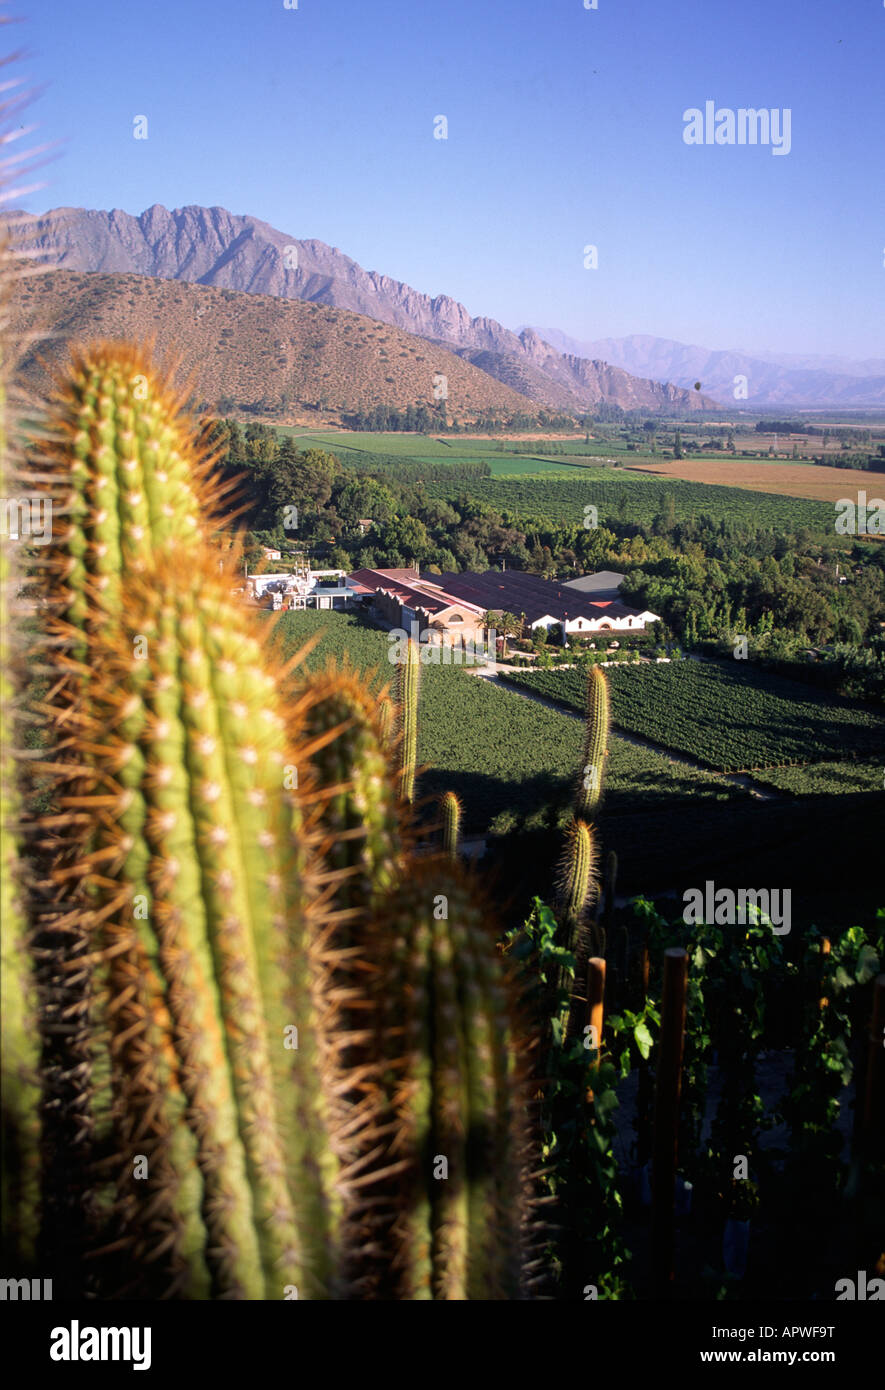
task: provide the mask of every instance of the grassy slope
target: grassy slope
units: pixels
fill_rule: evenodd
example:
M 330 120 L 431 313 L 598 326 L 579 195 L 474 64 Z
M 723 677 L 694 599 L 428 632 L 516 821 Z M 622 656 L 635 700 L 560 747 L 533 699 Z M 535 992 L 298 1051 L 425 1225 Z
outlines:
M 582 734 L 581 722 L 493 686 L 459 668 L 429 665 L 423 669 L 419 734 L 419 760 L 429 766 L 419 785 L 423 797 L 451 788 L 464 797 L 468 830 L 484 831 L 496 817 L 540 824 L 550 813 L 550 808 L 565 798 L 579 766 Z M 607 781 L 607 809 L 613 814 L 666 808 L 675 803 L 744 799 L 741 790 L 665 756 L 614 739 Z M 353 615 L 313 611 L 282 615 L 279 628 L 280 639 L 288 655 L 319 631 L 323 636 L 306 661 L 312 667 L 346 655 L 359 669 L 375 669 L 372 685 L 376 690 L 393 672 L 387 661 L 387 635 L 366 625 Z
M 852 775 L 855 763 L 880 765 L 885 753 L 885 717 L 871 709 L 737 662 L 732 664 L 686 661 L 667 666 L 646 666 L 610 670 L 614 722 L 623 728 L 697 758 L 719 770 L 771 767 L 784 764 L 828 764 L 830 775 L 822 780 L 818 790 L 863 790 L 871 784 L 867 768 L 857 778 Z M 513 681 L 577 710 L 583 710 L 585 682 L 580 672 L 572 671 L 514 673 Z M 807 790 L 788 776 L 772 782 L 788 790 Z

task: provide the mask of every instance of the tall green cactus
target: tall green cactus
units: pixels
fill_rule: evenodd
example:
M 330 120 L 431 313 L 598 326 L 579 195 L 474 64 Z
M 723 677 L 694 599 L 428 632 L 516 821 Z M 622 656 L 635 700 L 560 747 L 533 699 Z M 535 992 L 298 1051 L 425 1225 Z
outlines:
M 525 1273 L 532 1215 L 526 1040 L 520 1035 L 511 988 L 495 952 L 493 932 L 477 884 L 443 859 L 418 862 L 378 915 L 383 969 L 378 972 L 379 1014 L 390 1061 L 387 1079 L 399 1166 L 388 1184 L 388 1207 L 376 1216 L 376 1236 L 392 1245 L 394 1284 L 385 1295 L 407 1300 L 510 1299 L 526 1296 Z
M 332 901 L 333 909 L 365 912 L 397 880 L 404 852 L 404 834 L 379 710 L 382 704 L 367 689 L 364 677 L 346 667 L 332 667 L 302 677 L 289 715 L 297 723 L 305 766 L 300 770 L 302 801 L 309 795 L 317 807 L 317 824 L 322 836 L 323 856 L 328 870 L 339 875 Z
M 42 777 L 53 774 L 66 784 L 66 804 L 44 819 L 39 872 L 32 877 L 29 904 L 40 993 L 45 1103 L 44 1147 L 54 1243 L 71 1253 L 84 1245 L 87 1225 L 96 1219 L 108 1196 L 94 1186 L 94 1145 L 110 1141 L 112 1069 L 107 1047 L 120 1035 L 135 1047 L 125 1008 L 112 1012 L 110 1035 L 97 1025 L 98 996 L 116 993 L 129 966 L 122 955 L 100 960 L 93 949 L 88 880 L 82 869 L 96 863 L 95 824 L 83 804 L 94 793 L 89 752 L 82 747 L 82 724 L 94 719 L 90 637 L 111 635 L 126 601 L 129 577 L 146 571 L 167 549 L 203 555 L 204 533 L 221 494 L 210 483 L 212 463 L 168 374 L 153 365 L 147 352 L 126 344 L 100 343 L 75 349 L 51 400 L 40 445 L 33 448 L 42 498 L 52 506 L 52 535 L 33 562 L 33 575 L 43 590 L 44 633 L 35 670 L 49 678 L 50 693 L 45 709 L 54 737 L 38 771 Z M 148 1129 L 152 1128 L 150 1094 L 162 1083 L 132 1057 L 130 1072 L 143 1080 Z M 71 1269 L 66 1281 L 78 1290 L 90 1276 L 85 1267 Z
M 409 637 L 403 658 L 397 665 L 395 688 L 398 720 L 399 794 L 404 802 L 411 803 L 414 799 L 417 758 L 418 726 L 418 706 L 420 679 L 420 652 L 418 644 Z
M 101 615 L 120 611 L 127 575 L 146 569 L 154 556 L 168 549 L 200 548 L 224 490 L 211 482 L 213 460 L 186 413 L 184 396 L 145 351 L 125 343 L 101 342 L 73 350 L 71 362 L 61 377 L 52 400 L 40 462 L 47 488 L 62 505 L 45 560 L 55 583 L 49 597 L 67 622 L 79 628 L 102 623 Z
M 322 1082 L 323 1063 L 308 926 L 307 845 L 287 779 L 297 762 L 281 704 L 280 680 L 246 609 L 230 597 L 232 571 L 219 574 L 215 557 L 168 556 L 128 582 L 125 617 L 91 637 L 91 723 L 75 736 L 76 747 L 95 769 L 95 794 L 73 798 L 95 817 L 97 831 L 89 881 L 102 907 L 83 910 L 111 963 L 118 960 L 143 992 L 128 1003 L 126 1044 L 112 1051 L 113 1080 L 126 1120 L 153 1100 L 155 1152 L 138 1150 L 161 1164 L 152 1203 L 128 1203 L 128 1223 L 159 1206 L 176 1239 L 164 1259 L 177 1291 L 203 1297 L 207 1275 L 216 1296 L 281 1299 L 285 1286 L 296 1286 L 301 1297 L 318 1297 L 329 1290 L 338 1207 L 337 1170 Z M 118 1135 L 117 1183 L 131 1192 L 132 1138 Z M 133 1074 L 133 1036 L 143 1048 L 149 1075 Z M 115 1012 L 122 981 L 112 970 L 108 1014 Z
M 214 500 L 205 457 L 171 390 L 138 352 L 104 345 L 80 352 L 58 393 L 45 464 L 46 494 L 58 503 L 49 553 L 35 571 L 45 592 L 43 670 L 54 678 L 43 707 L 54 740 L 41 769 L 57 779 L 51 807 L 39 826 L 36 932 L 16 937 L 3 1056 L 21 1081 L 15 1048 L 25 1035 L 28 952 L 40 960 L 43 1096 L 14 1087 L 10 1129 L 21 1147 L 36 1114 L 55 1117 L 43 1143 L 43 1253 L 50 1256 L 63 1206 L 82 1214 L 64 1228 L 86 1291 L 95 1296 L 204 1298 L 360 1297 L 515 1298 L 529 1289 L 531 1174 L 526 1040 L 518 1036 L 512 997 L 475 885 L 449 862 L 411 859 L 401 814 L 415 793 L 419 651 L 412 642 L 399 675 L 399 767 L 394 766 L 374 704 L 356 675 L 339 672 L 308 678 L 289 694 L 289 668 L 275 664 L 266 627 L 232 594 L 235 572 L 200 534 Z M 15 1236 L 33 1245 L 37 1210 L 3 1194 Z
M 610 705 L 607 679 L 603 670 L 598 666 L 592 666 L 588 674 L 587 697 L 587 719 L 581 766 L 575 797 L 575 815 L 591 821 L 598 810 L 602 798 L 605 763 L 607 757 L 610 722 Z
M 587 911 L 596 889 L 595 876 L 597 853 L 593 828 L 584 822 L 579 820 L 571 823 L 567 829 L 565 849 L 560 863 L 557 887 L 557 902 L 558 914 L 567 929 L 569 949 L 573 949 L 578 930 L 585 920 Z
M 14 750 L 17 742 L 15 712 L 18 693 L 12 671 L 23 664 L 23 636 L 13 614 L 18 576 L 12 561 L 12 540 L 7 533 L 0 535 L 0 1016 L 3 1025 L 0 1052 L 0 1234 L 5 1257 L 21 1274 L 35 1267 L 39 1218 L 40 1132 L 39 1049 L 35 984 L 21 891 L 18 826 L 23 813 Z M 6 226 L 0 228 L 0 505 L 13 507 L 19 490 L 19 470 L 12 466 L 7 413 L 7 360 L 4 330 L 9 290 L 17 268 L 16 248 Z
M 446 856 L 453 861 L 457 861 L 462 817 L 462 805 L 456 794 L 451 791 L 447 791 L 440 800 L 442 819 L 443 849 Z
M 587 963 L 593 950 L 592 930 L 589 921 L 589 910 L 597 893 L 596 870 L 598 856 L 594 828 L 581 820 L 570 823 L 566 833 L 566 844 L 559 866 L 556 907 L 558 919 L 563 929 L 563 943 L 575 958 L 575 974 L 573 986 L 580 998 L 585 984 Z M 570 1036 L 573 1032 L 573 1017 L 576 1011 L 571 1008 L 561 1020 Z M 566 989 L 570 985 L 568 974 L 563 966 L 560 975 L 560 989 Z

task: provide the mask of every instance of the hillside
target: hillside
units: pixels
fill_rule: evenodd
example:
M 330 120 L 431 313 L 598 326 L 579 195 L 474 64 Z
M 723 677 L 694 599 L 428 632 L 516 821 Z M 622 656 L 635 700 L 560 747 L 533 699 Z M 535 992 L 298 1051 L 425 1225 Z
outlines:
M 67 207 L 28 218 L 30 243 L 47 264 L 75 271 L 127 273 L 177 280 L 346 309 L 446 346 L 501 381 L 546 407 L 580 411 L 604 401 L 624 407 L 685 412 L 714 408 L 715 400 L 700 393 L 632 376 L 618 367 L 561 353 L 529 329 L 517 335 L 490 318 L 472 317 L 466 308 L 446 294 L 430 297 L 387 275 L 365 270 L 341 251 L 315 239 L 296 239 L 253 217 L 236 215 L 223 208 L 192 206 L 171 210 L 156 204 L 137 217 L 116 209 L 109 212 Z
M 447 350 L 357 314 L 314 304 L 130 274 L 89 274 L 58 270 L 25 279 L 11 312 L 11 328 L 17 339 L 28 337 L 31 346 L 22 358 L 21 375 L 34 388 L 46 375 L 39 358 L 51 363 L 61 358 L 67 341 L 99 337 L 142 339 L 154 335 L 159 351 L 180 354 L 184 371 L 192 376 L 196 393 L 212 410 L 241 411 L 287 423 L 339 423 L 343 415 L 381 403 L 403 409 L 409 404 L 434 406 L 434 375 L 446 375 L 448 419 L 471 419 L 484 410 L 535 412 L 535 404 Z

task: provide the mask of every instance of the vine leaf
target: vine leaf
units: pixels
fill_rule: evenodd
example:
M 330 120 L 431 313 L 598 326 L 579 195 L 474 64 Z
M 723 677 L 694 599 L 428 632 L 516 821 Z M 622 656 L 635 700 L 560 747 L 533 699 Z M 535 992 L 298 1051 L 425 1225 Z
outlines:
M 653 1042 L 652 1036 L 645 1021 L 641 1021 L 634 1030 L 634 1038 L 643 1060 L 647 1060 L 650 1054 Z

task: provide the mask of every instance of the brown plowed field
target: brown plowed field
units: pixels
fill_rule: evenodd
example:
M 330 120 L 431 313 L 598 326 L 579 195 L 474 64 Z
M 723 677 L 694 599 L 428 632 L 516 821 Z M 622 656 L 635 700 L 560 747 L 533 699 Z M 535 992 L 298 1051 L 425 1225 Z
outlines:
M 831 468 L 823 466 L 756 461 L 724 460 L 673 460 L 660 463 L 632 466 L 633 470 L 696 482 L 722 485 L 756 491 L 833 502 L 845 497 L 855 498 L 859 490 L 865 491 L 869 499 L 885 496 L 885 474 L 857 470 Z

